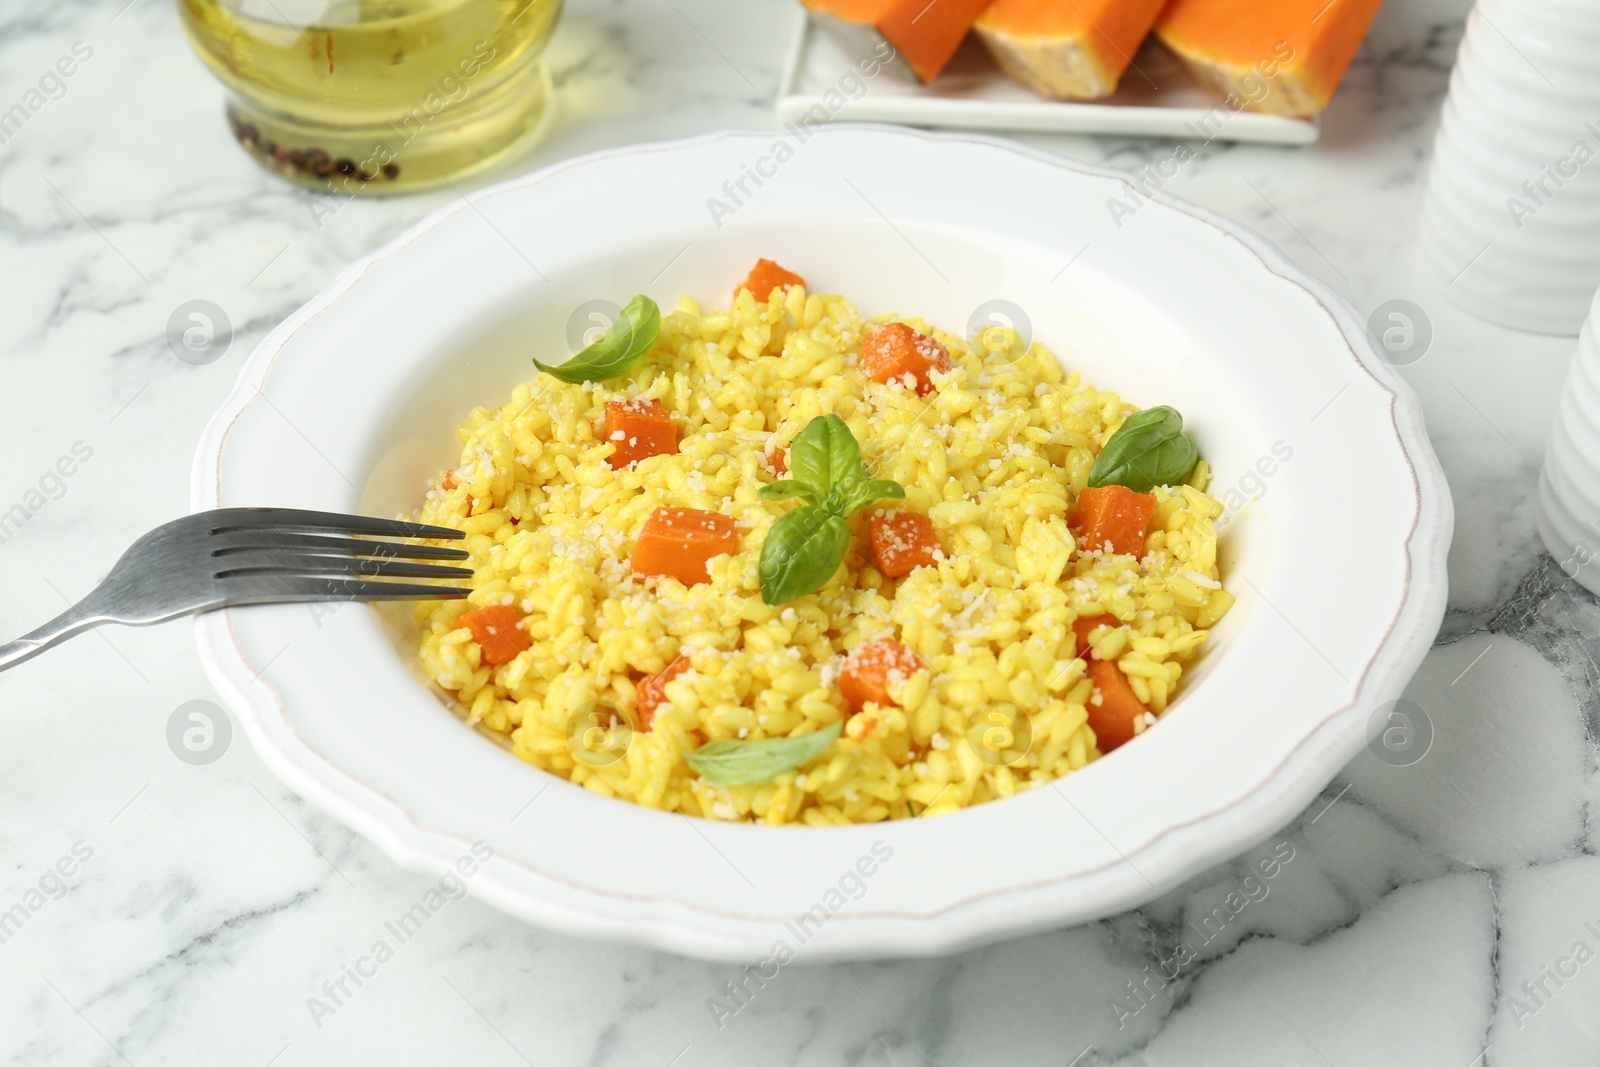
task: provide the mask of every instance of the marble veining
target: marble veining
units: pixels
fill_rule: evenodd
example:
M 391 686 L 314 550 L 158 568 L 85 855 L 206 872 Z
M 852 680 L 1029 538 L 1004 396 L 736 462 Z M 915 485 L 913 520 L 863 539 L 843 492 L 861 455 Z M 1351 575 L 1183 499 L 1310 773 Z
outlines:
M 738 969 L 546 934 L 469 899 L 449 900 L 403 943 L 384 924 L 426 896 L 434 881 L 398 870 L 370 844 L 283 789 L 239 736 L 210 764 L 176 758 L 167 730 L 181 703 L 214 698 L 197 665 L 187 624 L 88 635 L 0 677 L 0 1063 L 121 1065 L 429 1063 L 644 1065 L 748 1064 L 1367 1065 L 1538 1067 L 1600 1063 L 1600 845 L 1595 826 L 1600 606 L 1541 551 L 1533 523 L 1537 466 L 1573 341 L 1514 333 L 1473 319 L 1446 297 L 1415 255 L 1416 214 L 1437 117 L 1468 5 L 1464 0 L 1390 0 L 1310 149 L 1207 144 L 1166 187 L 1256 227 L 1366 314 L 1393 297 L 1415 301 L 1432 320 L 1432 349 L 1403 371 L 1419 392 L 1458 506 L 1449 618 L 1407 697 L 1424 711 L 1435 735 L 1427 757 L 1405 768 L 1362 754 L 1295 821 L 1257 847 L 1126 915 L 939 960 L 782 968 L 777 977 L 733 1000 Z M 0 147 L 0 512 L 22 501 L 29 518 L 0 541 L 0 596 L 7 631 L 23 632 L 83 593 L 134 535 L 185 510 L 193 444 L 254 343 L 350 262 L 458 194 L 330 205 L 261 173 L 226 136 L 217 86 L 189 53 L 167 0 L 76 0 L 0 10 L 0 111 L 24 97 L 44 69 L 81 40 L 94 55 Z M 510 174 L 602 147 L 739 126 L 768 126 L 793 0 L 572 0 L 549 55 L 561 107 L 549 137 Z M 164 339 L 173 310 L 195 298 L 221 306 L 234 332 L 225 354 L 205 366 L 175 360 Z M 1022 141 L 1132 171 L 1171 153 L 1164 142 L 1028 135 Z M 69 479 L 47 475 L 76 445 L 90 453 Z

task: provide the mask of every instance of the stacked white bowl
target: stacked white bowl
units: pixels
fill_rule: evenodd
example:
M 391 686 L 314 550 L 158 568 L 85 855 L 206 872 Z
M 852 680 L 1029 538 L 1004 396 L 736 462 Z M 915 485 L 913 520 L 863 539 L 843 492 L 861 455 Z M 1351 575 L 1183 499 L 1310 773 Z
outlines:
M 1595 0 L 1481 0 L 1469 18 L 1441 120 L 1422 214 L 1421 243 L 1452 299 L 1487 319 L 1530 332 L 1576 335 L 1600 280 L 1600 62 L 1600 3 Z
M 1539 489 L 1540 532 L 1547 548 L 1566 573 L 1592 592 L 1600 594 L 1600 292 L 1596 293 L 1578 343 L 1578 349 L 1562 392 L 1545 457 L 1544 472 Z

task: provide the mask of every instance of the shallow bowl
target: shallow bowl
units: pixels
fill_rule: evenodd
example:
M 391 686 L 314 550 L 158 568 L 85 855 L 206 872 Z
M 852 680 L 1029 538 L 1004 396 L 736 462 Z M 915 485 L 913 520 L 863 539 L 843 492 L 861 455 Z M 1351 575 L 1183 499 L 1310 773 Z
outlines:
M 593 794 L 524 763 L 470 729 L 416 677 L 405 639 L 366 605 L 279 606 L 213 613 L 197 624 L 204 666 L 264 759 L 288 785 L 371 839 L 404 866 L 440 874 L 477 849 L 492 859 L 460 863 L 470 892 L 513 914 L 555 930 L 738 962 L 767 958 L 780 940 L 802 960 L 936 954 L 1105 916 L 1137 905 L 1259 842 L 1292 819 L 1365 743 L 1424 656 L 1443 616 L 1451 505 L 1414 396 L 1373 349 L 1353 310 L 1257 235 L 1167 195 L 1138 196 L 1118 174 L 995 140 L 864 125 L 725 134 L 584 156 L 457 201 L 358 263 L 262 341 L 198 448 L 193 506 L 281 505 L 386 515 L 412 510 L 430 478 L 458 459 L 454 428 L 473 404 L 499 405 L 531 371 L 530 356 L 566 353 L 575 308 L 647 292 L 669 307 L 681 293 L 718 307 L 757 256 L 773 257 L 871 313 L 919 314 L 955 333 L 993 313 L 1017 316 L 1068 365 L 1138 405 L 1174 404 L 1216 472 L 1213 492 L 1224 500 L 1223 575 L 1239 599 L 1159 725 L 1117 751 L 1051 786 L 944 816 L 841 828 L 763 827 L 673 816 Z

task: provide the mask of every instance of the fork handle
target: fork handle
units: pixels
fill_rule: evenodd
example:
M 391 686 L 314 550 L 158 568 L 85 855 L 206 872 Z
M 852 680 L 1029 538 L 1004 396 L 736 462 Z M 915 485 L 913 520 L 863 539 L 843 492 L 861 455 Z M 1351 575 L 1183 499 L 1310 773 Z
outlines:
M 95 605 L 97 590 L 55 618 L 20 638 L 0 646 L 0 671 L 10 668 L 85 630 L 110 620 Z

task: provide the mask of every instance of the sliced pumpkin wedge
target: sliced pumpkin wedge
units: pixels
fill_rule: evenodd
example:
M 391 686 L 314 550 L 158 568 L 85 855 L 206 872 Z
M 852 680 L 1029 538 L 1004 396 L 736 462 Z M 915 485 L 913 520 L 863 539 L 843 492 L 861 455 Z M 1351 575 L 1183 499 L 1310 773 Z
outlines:
M 1197 80 L 1237 108 L 1287 116 L 1309 116 L 1324 111 L 1373 21 L 1382 0 L 1170 0 L 1154 27 L 1161 41 L 1181 58 Z
M 814 19 L 836 39 L 847 53 L 856 58 L 875 57 L 889 70 L 925 83 L 933 79 L 944 67 L 990 0 L 807 0 L 801 0 Z
M 1161 10 L 1164 0 L 995 0 L 973 26 L 1001 68 L 1013 78 L 1042 95 L 1060 99 L 1094 99 L 1111 95 Z

